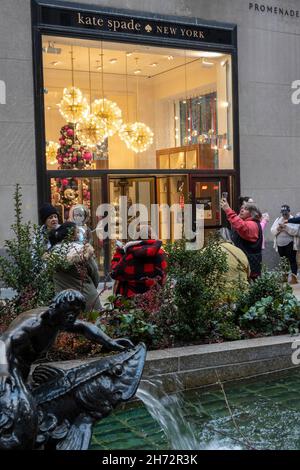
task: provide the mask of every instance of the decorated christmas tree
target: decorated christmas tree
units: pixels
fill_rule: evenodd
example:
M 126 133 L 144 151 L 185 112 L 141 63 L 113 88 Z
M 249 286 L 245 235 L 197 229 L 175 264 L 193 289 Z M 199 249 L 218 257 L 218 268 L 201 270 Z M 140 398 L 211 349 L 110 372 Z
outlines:
M 59 169 L 83 169 L 91 166 L 92 154 L 86 147 L 82 146 L 75 133 L 75 128 L 73 123 L 68 123 L 61 128 L 60 133 L 61 135 L 59 139 L 60 146 L 57 151 L 57 157 L 58 165 Z
M 52 202 L 55 207 L 57 203 L 63 206 L 64 219 L 67 220 L 70 208 L 74 205 L 78 204 L 82 204 L 89 208 L 90 206 L 91 195 L 90 184 L 90 180 L 87 178 L 82 178 L 71 177 L 67 178 L 56 178 L 52 180 L 51 190 L 52 198 Z

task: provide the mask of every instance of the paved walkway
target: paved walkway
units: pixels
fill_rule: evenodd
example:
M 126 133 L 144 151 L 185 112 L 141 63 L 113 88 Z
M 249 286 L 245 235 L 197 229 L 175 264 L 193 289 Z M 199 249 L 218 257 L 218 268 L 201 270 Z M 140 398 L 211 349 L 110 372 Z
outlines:
M 113 295 L 113 283 L 107 283 L 106 288 L 102 293 L 102 291 L 104 286 L 103 283 L 100 283 L 97 290 L 101 292 L 100 299 L 101 304 L 104 308 L 104 304 L 107 302 L 107 298 L 112 295 Z
M 300 299 L 300 282 L 297 283 L 299 284 L 292 285 L 294 295 L 296 296 L 299 301 Z

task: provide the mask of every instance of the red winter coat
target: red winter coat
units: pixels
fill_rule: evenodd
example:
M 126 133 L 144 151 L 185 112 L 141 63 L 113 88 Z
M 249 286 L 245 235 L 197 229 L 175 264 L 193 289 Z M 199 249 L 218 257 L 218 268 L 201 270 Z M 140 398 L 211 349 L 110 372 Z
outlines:
M 233 230 L 234 230 L 238 233 L 240 237 L 247 241 L 252 242 L 256 242 L 259 237 L 259 232 L 257 224 L 254 220 L 250 217 L 246 219 L 241 219 L 237 213 L 230 208 L 225 210 L 227 218 L 231 225 Z
M 111 277 L 117 281 L 117 285 L 115 293 L 129 298 L 147 291 L 158 281 L 162 286 L 166 278 L 166 269 L 167 265 L 165 252 L 161 247 L 162 241 L 150 239 L 127 243 L 124 248 L 118 248 L 114 254 L 111 264 Z

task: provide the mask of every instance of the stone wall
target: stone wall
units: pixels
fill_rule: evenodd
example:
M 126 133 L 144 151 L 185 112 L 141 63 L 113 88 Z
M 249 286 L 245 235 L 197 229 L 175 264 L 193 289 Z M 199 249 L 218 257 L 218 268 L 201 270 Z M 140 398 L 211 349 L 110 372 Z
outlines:
M 299 367 L 293 364 L 292 359 L 292 343 L 300 338 L 287 335 L 282 336 L 244 340 L 214 344 L 187 347 L 148 352 L 143 376 L 144 380 L 161 380 L 165 392 L 172 392 L 180 390 L 186 390 L 215 384 L 219 379 L 224 382 L 253 377 L 262 374 L 278 372 L 284 369 Z
M 24 219 L 37 221 L 37 200 L 36 177 L 34 105 L 33 86 L 32 52 L 30 0 L 2 0 L 0 4 L 0 79 L 6 83 L 6 103 L 0 105 L 0 213 L 1 217 L 0 232 L 0 247 L 3 243 L 3 240 L 10 237 L 10 225 L 13 219 L 13 195 L 16 183 L 22 184 Z

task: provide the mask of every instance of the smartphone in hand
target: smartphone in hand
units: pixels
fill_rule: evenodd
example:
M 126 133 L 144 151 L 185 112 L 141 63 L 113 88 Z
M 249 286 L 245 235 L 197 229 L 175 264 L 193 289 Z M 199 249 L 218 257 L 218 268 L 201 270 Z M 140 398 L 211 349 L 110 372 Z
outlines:
M 228 192 L 222 192 L 222 194 L 221 198 L 227 200 L 228 196 Z

